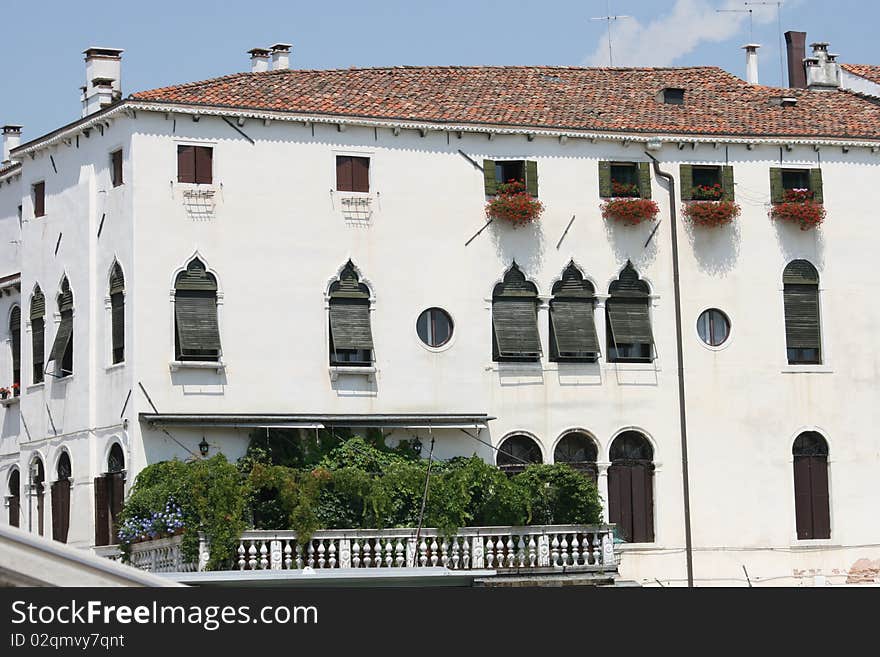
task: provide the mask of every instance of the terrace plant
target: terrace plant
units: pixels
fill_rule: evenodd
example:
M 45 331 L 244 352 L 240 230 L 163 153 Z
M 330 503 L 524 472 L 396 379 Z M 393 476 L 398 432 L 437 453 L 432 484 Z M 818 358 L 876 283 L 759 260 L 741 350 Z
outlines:
M 507 222 L 515 227 L 526 225 L 538 219 L 544 211 L 544 207 L 541 202 L 529 194 L 523 182 L 511 179 L 507 182 L 498 185 L 496 195 L 487 202 L 485 212 L 488 219 L 499 219 Z
M 808 230 L 821 224 L 827 215 L 824 205 L 815 201 L 812 192 L 808 189 L 788 189 L 784 193 L 782 202 L 773 204 L 770 210 L 770 217 L 776 220 L 799 224 L 801 230 Z
M 704 200 L 702 201 L 693 201 L 684 203 L 682 210 L 683 215 L 691 221 L 694 225 L 710 227 L 716 227 L 731 223 L 741 212 L 740 206 L 732 201 L 719 200 L 713 201 Z
M 659 207 L 655 201 L 649 199 L 635 198 L 609 198 L 602 203 L 601 210 L 602 215 L 605 219 L 626 225 L 637 225 L 645 221 L 653 221 L 659 212 Z

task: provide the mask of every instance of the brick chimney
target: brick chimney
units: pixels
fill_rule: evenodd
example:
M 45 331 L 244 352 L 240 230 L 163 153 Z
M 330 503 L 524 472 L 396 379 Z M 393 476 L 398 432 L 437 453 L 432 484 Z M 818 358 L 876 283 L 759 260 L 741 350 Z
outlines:
M 292 44 L 281 43 L 277 43 L 270 46 L 271 56 L 271 69 L 274 70 L 289 69 L 289 61 Z
M 806 56 L 806 32 L 788 31 L 784 34 L 786 45 L 788 66 L 789 82 L 789 88 L 806 88 L 807 84 L 804 64 L 804 60 Z
M 2 158 L 1 162 L 5 164 L 10 162 L 10 151 L 20 146 L 22 125 L 4 125 L 2 128 Z
M 840 69 L 837 59 L 838 55 L 828 53 L 828 42 L 817 42 L 810 45 L 812 52 L 812 56 L 804 59 L 807 87 L 812 90 L 828 91 L 838 89 L 840 85 Z
M 269 67 L 269 57 L 270 53 L 269 50 L 262 48 L 254 48 L 248 51 L 251 56 L 251 72 L 254 73 L 267 71 Z
M 121 61 L 122 49 L 99 47 L 90 47 L 84 51 L 86 66 L 86 85 L 81 87 L 82 117 L 87 116 L 121 99 L 122 94 L 121 77 Z

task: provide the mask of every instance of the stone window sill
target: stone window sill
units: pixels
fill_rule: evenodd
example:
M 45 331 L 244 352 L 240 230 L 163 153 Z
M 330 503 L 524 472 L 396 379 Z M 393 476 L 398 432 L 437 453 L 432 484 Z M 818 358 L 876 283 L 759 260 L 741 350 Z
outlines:
M 124 360 L 122 362 L 109 365 L 105 368 L 105 372 L 109 372 L 123 368 L 126 364 Z
M 834 369 L 827 365 L 816 364 L 814 365 L 786 365 L 781 370 L 782 373 L 820 373 L 827 374 L 834 373 Z
M 175 372 L 186 369 L 215 370 L 217 374 L 223 373 L 227 365 L 221 360 L 216 361 L 172 361 L 169 363 L 170 371 Z
M 0 401 L 0 405 L 7 407 L 16 404 L 18 404 L 20 400 L 20 396 L 10 396 L 6 398 L 1 400 Z
M 378 369 L 374 366 L 335 366 L 331 365 L 329 368 L 330 378 L 334 383 L 340 375 L 362 375 L 367 377 L 369 381 L 374 381 Z

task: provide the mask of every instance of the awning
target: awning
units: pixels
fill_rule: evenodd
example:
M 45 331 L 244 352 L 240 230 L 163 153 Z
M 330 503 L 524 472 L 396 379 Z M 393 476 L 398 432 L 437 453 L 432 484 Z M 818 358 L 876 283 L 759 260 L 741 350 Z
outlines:
M 496 418 L 485 414 L 282 414 L 231 414 L 141 413 L 139 417 L 140 421 L 155 426 L 172 426 L 250 428 L 323 428 L 332 426 L 358 428 L 446 429 L 478 429 L 487 428 L 489 421 Z

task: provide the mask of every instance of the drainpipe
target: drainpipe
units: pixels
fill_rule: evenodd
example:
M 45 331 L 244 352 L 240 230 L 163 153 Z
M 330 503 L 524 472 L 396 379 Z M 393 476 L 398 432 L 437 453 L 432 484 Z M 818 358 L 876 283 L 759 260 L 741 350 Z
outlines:
M 670 214 L 675 312 L 679 402 L 683 489 L 687 575 L 688 587 L 693 587 L 693 551 L 691 531 L 687 438 L 687 428 L 682 337 L 681 300 L 675 192 L 675 182 L 672 175 L 660 169 L 658 160 L 650 153 L 645 151 L 652 162 L 655 175 L 667 181 L 670 205 Z

